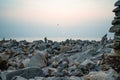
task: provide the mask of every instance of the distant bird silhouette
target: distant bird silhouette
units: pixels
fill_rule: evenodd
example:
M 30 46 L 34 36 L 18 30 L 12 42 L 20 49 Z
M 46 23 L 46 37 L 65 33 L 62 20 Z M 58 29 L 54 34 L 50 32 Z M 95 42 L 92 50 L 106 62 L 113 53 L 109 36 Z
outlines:
M 59 26 L 59 24 L 56 25 Z

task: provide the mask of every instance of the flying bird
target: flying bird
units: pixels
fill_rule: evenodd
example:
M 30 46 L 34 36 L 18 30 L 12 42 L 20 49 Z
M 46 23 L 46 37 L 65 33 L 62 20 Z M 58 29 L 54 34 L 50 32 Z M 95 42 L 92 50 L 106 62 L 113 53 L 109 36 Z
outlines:
M 59 26 L 59 24 L 56 25 Z

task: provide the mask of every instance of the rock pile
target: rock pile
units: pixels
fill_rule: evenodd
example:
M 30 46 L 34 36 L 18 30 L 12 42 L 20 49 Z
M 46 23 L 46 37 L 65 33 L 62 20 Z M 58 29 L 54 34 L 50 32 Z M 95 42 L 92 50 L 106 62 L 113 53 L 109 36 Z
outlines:
M 115 32 L 114 43 L 112 52 L 111 52 L 111 48 L 106 47 L 106 45 L 110 44 L 112 41 L 107 40 L 107 35 L 104 36 L 101 41 L 77 40 L 67 39 L 66 41 L 58 42 L 50 40 L 46 38 L 44 39 L 45 41 L 40 40 L 31 42 L 24 41 L 8 40 L 3 39 L 5 40 L 0 41 L 0 80 L 119 80 L 120 78 L 120 74 L 119 76 L 120 70 L 120 0 L 115 3 L 115 6 L 119 6 L 117 8 L 112 11 L 115 12 L 116 17 L 114 19 L 112 23 L 113 27 L 110 28 L 110 32 Z M 112 53 L 113 54 L 108 54 L 111 53 Z
M 110 29 L 109 31 L 112 32 L 116 33 L 114 35 L 113 47 L 112 45 L 113 49 L 111 53 L 111 54 L 108 55 L 105 60 L 105 63 L 111 67 L 119 73 L 120 71 L 120 0 L 118 0 L 115 4 L 116 7 L 118 7 L 114 9 L 113 12 L 115 12 L 115 17 L 113 21 L 112 20 L 112 25 L 113 25 Z
M 40 41 L 42 40 L 30 42 L 24 41 L 19 41 L 19 42 L 14 40 L 0 41 L 2 42 L 0 45 L 0 68 L 1 72 L 0 75 L 2 80 L 44 80 L 62 80 L 60 79 L 67 80 L 82 80 L 83 76 L 85 76 L 91 72 L 92 71 L 100 71 L 100 65 L 97 64 L 102 60 L 101 54 L 103 50 L 105 53 L 106 54 L 110 52 L 111 50 L 110 48 L 104 47 L 105 48 L 101 50 L 101 45 L 100 41 L 91 41 L 85 40 L 87 41 L 77 40 L 72 40 L 66 39 L 68 40 L 60 42 L 46 41 Z
M 118 7 L 114 9 L 113 12 L 115 12 L 115 17 L 113 21 L 112 20 L 112 25 L 113 25 L 110 29 L 110 30 L 108 31 L 113 32 L 115 33 L 114 38 L 114 42 L 113 49 L 114 47 L 115 51 L 118 50 L 120 50 L 120 4 L 119 6 L 120 2 L 120 1 L 118 1 L 115 3 L 115 7 L 116 6 Z

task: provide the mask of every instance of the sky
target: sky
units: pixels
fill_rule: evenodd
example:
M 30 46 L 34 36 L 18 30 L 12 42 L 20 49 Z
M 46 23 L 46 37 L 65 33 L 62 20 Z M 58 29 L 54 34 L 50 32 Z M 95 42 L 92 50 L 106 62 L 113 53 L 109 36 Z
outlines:
M 71 37 L 69 38 L 78 37 L 99 38 L 101 38 L 104 34 L 108 33 L 110 37 L 112 35 L 108 32 L 110 27 L 112 26 L 111 23 L 114 17 L 114 13 L 112 11 L 115 7 L 114 8 L 114 3 L 118 0 L 0 0 L 0 38 L 4 38 L 2 37 L 8 38 L 12 38 L 35 37 Z

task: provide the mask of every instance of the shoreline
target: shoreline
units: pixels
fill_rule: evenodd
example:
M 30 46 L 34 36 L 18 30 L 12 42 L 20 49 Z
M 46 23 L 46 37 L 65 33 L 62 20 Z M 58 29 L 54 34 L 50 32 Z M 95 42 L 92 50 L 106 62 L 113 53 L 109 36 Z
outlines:
M 94 38 L 80 37 L 72 37 L 74 38 L 66 37 L 48 37 L 48 41 L 49 40 L 60 42 L 64 41 L 68 39 L 71 40 L 69 39 L 74 40 L 84 40 L 82 41 L 86 40 L 93 41 L 95 40 L 96 41 L 100 41 L 102 39 L 100 38 Z M 24 37 L 22 38 L 5 38 L 5 40 L 10 40 L 10 39 L 18 41 L 22 41 L 25 40 L 29 42 L 38 41 L 39 40 L 43 40 L 44 42 L 44 37 L 39 38 L 41 37 Z M 0 41 L 4 39 L 2 38 L 0 38 Z
M 102 56 L 104 52 L 106 58 L 107 54 L 111 52 L 111 49 L 107 47 L 104 47 L 103 49 L 103 45 L 107 45 L 113 42 L 103 37 L 101 41 L 97 41 L 95 40 L 91 41 L 87 40 L 74 40 L 68 39 L 64 41 L 59 42 L 50 40 L 45 37 L 44 40 L 39 40 L 31 42 L 29 42 L 25 40 L 20 41 L 12 40 L 6 40 L 5 38 L 1 41 L 0 42 L 0 68 L 1 72 L 0 77 L 2 80 L 15 80 L 17 77 L 17 80 L 26 80 L 30 79 L 37 80 L 36 78 L 44 80 L 44 79 L 49 80 L 56 80 L 60 79 L 65 80 L 76 80 L 76 78 L 82 79 L 85 80 L 91 72 L 98 73 L 96 74 L 101 74 L 101 72 L 104 74 L 108 75 L 112 72 L 105 73 L 102 66 L 104 66 L 104 65 L 100 63 L 103 59 L 101 56 Z M 107 76 L 101 75 L 101 76 L 105 77 L 109 77 Z

